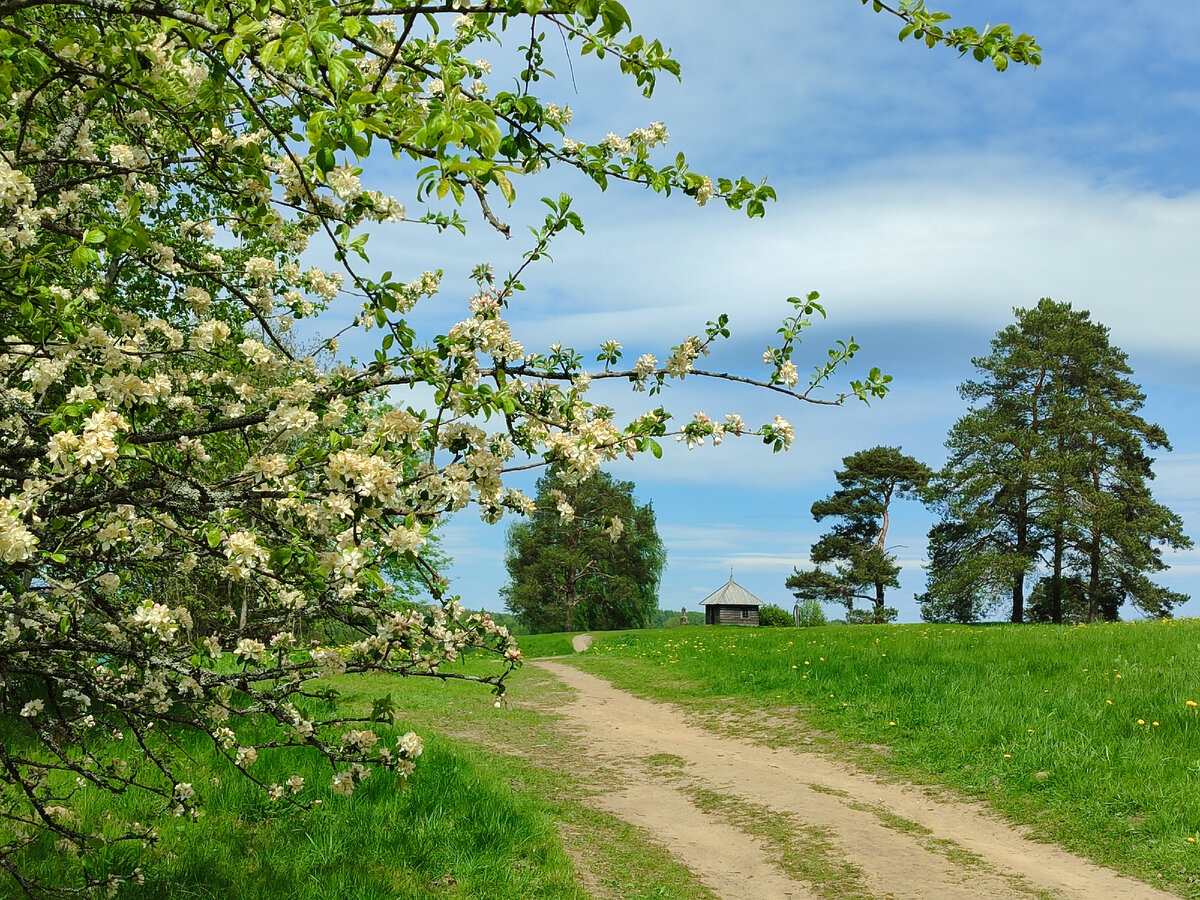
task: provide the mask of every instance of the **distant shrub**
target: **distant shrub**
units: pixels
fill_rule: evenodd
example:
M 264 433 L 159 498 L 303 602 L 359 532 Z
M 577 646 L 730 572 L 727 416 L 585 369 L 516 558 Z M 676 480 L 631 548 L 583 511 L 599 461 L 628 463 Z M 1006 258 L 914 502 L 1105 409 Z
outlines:
M 780 607 L 773 605 L 765 605 L 759 609 L 759 621 L 761 625 L 773 627 L 783 627 L 795 625 L 791 615 Z
M 885 624 L 894 622 L 898 616 L 898 612 L 895 608 L 887 607 L 877 610 L 873 606 L 871 609 L 863 610 L 852 609 L 847 611 L 846 623 L 851 625 L 866 624 Z
M 798 603 L 797 624 L 802 627 L 813 627 L 827 625 L 828 621 L 820 602 L 811 598 Z

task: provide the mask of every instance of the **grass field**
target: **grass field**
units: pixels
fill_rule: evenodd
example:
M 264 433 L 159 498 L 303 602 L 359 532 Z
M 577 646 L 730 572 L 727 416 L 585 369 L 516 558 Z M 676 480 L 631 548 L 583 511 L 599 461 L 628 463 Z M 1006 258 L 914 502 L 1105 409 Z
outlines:
M 858 626 L 811 629 L 680 628 L 595 635 L 597 643 L 571 660 L 636 694 L 679 704 L 713 726 L 772 743 L 822 747 L 863 765 L 984 799 L 1037 833 L 1112 867 L 1200 900 L 1200 706 L 1200 623 L 1186 621 L 1065 628 L 1051 627 Z M 78 811 L 83 817 L 117 816 L 155 822 L 162 839 L 159 850 L 120 861 L 143 866 L 147 884 L 121 892 L 129 898 L 286 898 L 316 896 L 368 900 L 412 898 L 585 898 L 589 896 L 676 900 L 710 896 L 696 879 L 636 829 L 586 804 L 594 785 L 615 782 L 616 773 L 588 769 L 581 750 L 557 726 L 554 710 L 567 691 L 544 671 L 529 667 L 515 673 L 511 689 L 523 699 L 521 706 L 494 708 L 487 692 L 460 682 L 343 678 L 335 681 L 342 707 L 362 711 L 388 693 L 404 713 L 395 733 L 413 728 L 426 737 L 427 751 L 407 784 L 380 771 L 347 799 L 327 791 L 321 811 L 305 813 L 274 803 L 228 772 L 227 764 L 195 749 L 198 768 L 220 782 L 205 789 L 205 815 L 195 824 L 165 817 L 143 800 L 95 794 Z M 568 654 L 570 635 L 538 635 L 521 639 L 526 657 Z M 45 841 L 26 860 L 53 878 L 69 873 L 63 856 Z M 270 784 L 297 770 L 262 755 L 254 773 Z M 312 785 L 329 785 L 329 770 L 309 759 L 298 767 Z M 0 896 L 16 896 L 11 885 L 0 883 Z M 88 865 L 104 865 L 105 857 L 89 854 Z
M 570 761 L 579 755 L 556 735 L 551 714 L 515 708 L 495 708 L 489 692 L 472 684 L 424 679 L 342 677 L 334 682 L 341 708 L 368 712 L 374 699 L 390 694 L 406 717 L 384 731 L 394 737 L 412 728 L 424 735 L 427 748 L 409 782 L 379 770 L 346 799 L 329 791 L 330 769 L 316 758 L 282 761 L 262 752 L 252 772 L 265 782 L 282 781 L 296 771 L 322 796 L 322 808 L 308 812 L 270 801 L 199 741 L 187 746 L 195 762 L 189 774 L 203 795 L 203 816 L 196 822 L 172 818 L 144 797 L 82 793 L 73 814 L 94 822 L 108 817 L 154 824 L 161 840 L 154 851 L 133 846 L 71 858 L 46 839 L 25 852 L 22 864 L 52 883 L 68 885 L 81 865 L 96 873 L 109 864 L 122 871 L 140 865 L 146 883 L 126 885 L 119 898 L 242 898 L 264 900 L 318 897 L 340 900 L 428 900 L 434 898 L 585 900 L 590 894 L 580 884 L 579 870 L 586 869 L 608 895 L 641 900 L 693 900 L 710 896 L 694 877 L 630 825 L 585 805 L 587 775 Z M 546 674 L 528 668 L 514 675 L 522 693 L 553 699 L 558 688 Z M 0 898 L 24 895 L 0 872 Z M 124 743 L 111 748 L 135 766 L 138 758 Z
M 898 773 L 984 799 L 1039 834 L 1128 873 L 1200 898 L 1200 631 L 1200 621 L 1168 621 L 1081 627 L 1029 626 L 876 626 L 764 629 L 694 627 L 597 635 L 592 649 L 576 658 L 580 665 L 639 695 L 679 703 L 702 714 L 722 716 L 726 728 L 754 729 L 763 739 L 786 743 L 812 741 L 810 727 L 818 731 L 817 741 L 877 770 Z M 737 726 L 739 712 L 774 712 L 773 721 L 796 725 L 770 728 L 759 719 Z

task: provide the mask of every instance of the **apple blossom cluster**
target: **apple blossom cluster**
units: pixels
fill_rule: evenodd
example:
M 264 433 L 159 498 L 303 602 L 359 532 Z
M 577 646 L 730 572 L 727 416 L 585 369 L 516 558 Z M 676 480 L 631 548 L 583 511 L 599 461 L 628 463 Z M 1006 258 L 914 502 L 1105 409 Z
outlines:
M 78 0 L 69 13 L 35 0 L 0 14 L 0 50 L 8 61 L 0 110 L 0 660 L 0 709 L 18 739 L 0 746 L 1 869 L 29 893 L 20 835 L 46 830 L 62 843 L 73 890 L 121 883 L 73 862 L 104 843 L 154 843 L 152 828 L 87 821 L 90 791 L 143 791 L 176 817 L 196 817 L 211 789 L 175 740 L 188 731 L 273 800 L 311 808 L 381 770 L 406 778 L 422 753 L 421 739 L 316 703 L 320 680 L 366 672 L 480 681 L 500 696 L 521 652 L 507 630 L 448 594 L 432 535 L 447 516 L 471 508 L 487 522 L 534 512 L 535 501 L 507 483 L 508 472 L 535 462 L 582 480 L 619 456 L 662 452 L 657 440 L 675 435 L 691 446 L 752 433 L 779 450 L 795 439 L 782 417 L 752 428 L 737 414 L 675 426 L 662 406 L 625 421 L 587 397 L 593 381 L 611 378 L 653 395 L 685 377 L 730 378 L 815 403 L 879 395 L 882 375 L 826 401 L 810 395 L 834 370 L 826 363 L 803 390 L 791 357 L 802 315 L 767 361 L 773 375 L 759 380 L 697 369 L 714 342 L 729 336 L 724 317 L 657 357 L 647 351 L 625 369 L 619 340 L 603 341 L 595 373 L 572 348 L 527 349 L 505 318 L 528 270 L 561 231 L 583 228 L 566 195 L 544 201 L 550 210 L 515 272 L 500 280 L 484 265 L 461 319 L 438 334 L 417 334 L 410 313 L 439 291 L 441 272 L 368 275 L 366 225 L 466 229 L 465 208 L 507 234 L 493 208 L 515 195 L 514 180 L 552 164 L 571 166 L 601 185 L 624 180 L 760 213 L 771 188 L 690 173 L 682 155 L 660 166 L 652 158 L 669 137 L 661 122 L 587 146 L 566 139 L 571 109 L 533 94 L 541 54 L 528 53 L 523 93 L 487 90 L 492 66 L 477 53 L 529 14 L 523 5 L 502 16 L 453 0 L 453 28 L 414 30 L 377 13 L 314 0 L 305 16 L 253 6 L 231 27 L 196 0 L 153 7 Z M 543 11 L 570 39 L 605 47 L 644 91 L 679 68 L 660 44 L 629 35 L 611 0 L 570 0 Z M 329 770 L 264 784 L 255 774 L 300 746 L 318 751 Z M 398 159 L 390 184 L 407 184 L 408 204 L 371 186 L 370 154 Z M 497 659 L 495 675 L 471 676 L 453 664 L 468 653 Z M 616 542 L 626 526 L 615 517 L 605 525 Z M 127 746 L 136 744 L 142 763 L 129 765 Z M 425 406 L 403 402 L 417 388 Z

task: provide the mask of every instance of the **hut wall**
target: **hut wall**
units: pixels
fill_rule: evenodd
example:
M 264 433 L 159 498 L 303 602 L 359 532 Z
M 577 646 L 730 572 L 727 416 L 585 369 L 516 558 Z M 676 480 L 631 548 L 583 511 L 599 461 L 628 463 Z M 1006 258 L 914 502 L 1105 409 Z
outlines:
M 723 605 L 709 608 L 715 610 L 715 624 L 732 625 L 748 625 L 757 626 L 759 622 L 758 608 L 751 606 L 734 606 Z

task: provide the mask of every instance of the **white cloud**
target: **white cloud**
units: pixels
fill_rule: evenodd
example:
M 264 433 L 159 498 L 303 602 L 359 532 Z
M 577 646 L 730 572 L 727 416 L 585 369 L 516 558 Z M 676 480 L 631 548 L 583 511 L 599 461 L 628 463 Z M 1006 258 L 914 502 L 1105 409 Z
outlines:
M 1148 348 L 1184 355 L 1200 350 L 1200 313 L 1194 269 L 1195 235 L 1200 232 L 1200 193 L 1171 197 L 1090 181 L 1084 176 L 1014 159 L 953 156 L 900 162 L 852 173 L 816 191 L 790 192 L 765 221 L 713 220 L 708 209 L 700 213 L 669 203 L 651 208 L 630 200 L 618 225 L 607 212 L 594 221 L 589 241 L 560 253 L 555 266 L 531 277 L 531 283 L 549 281 L 549 292 L 562 297 L 554 316 L 521 322 L 521 332 L 532 347 L 558 338 L 589 346 L 610 335 L 660 351 L 723 312 L 730 312 L 736 332 L 768 338 L 786 309 L 782 299 L 816 287 L 827 301 L 831 321 L 812 333 L 817 344 L 866 322 L 956 323 L 993 330 L 1011 319 L 1011 307 L 1033 305 L 1042 295 L 1073 303 L 1113 329 L 1114 342 L 1128 350 Z

